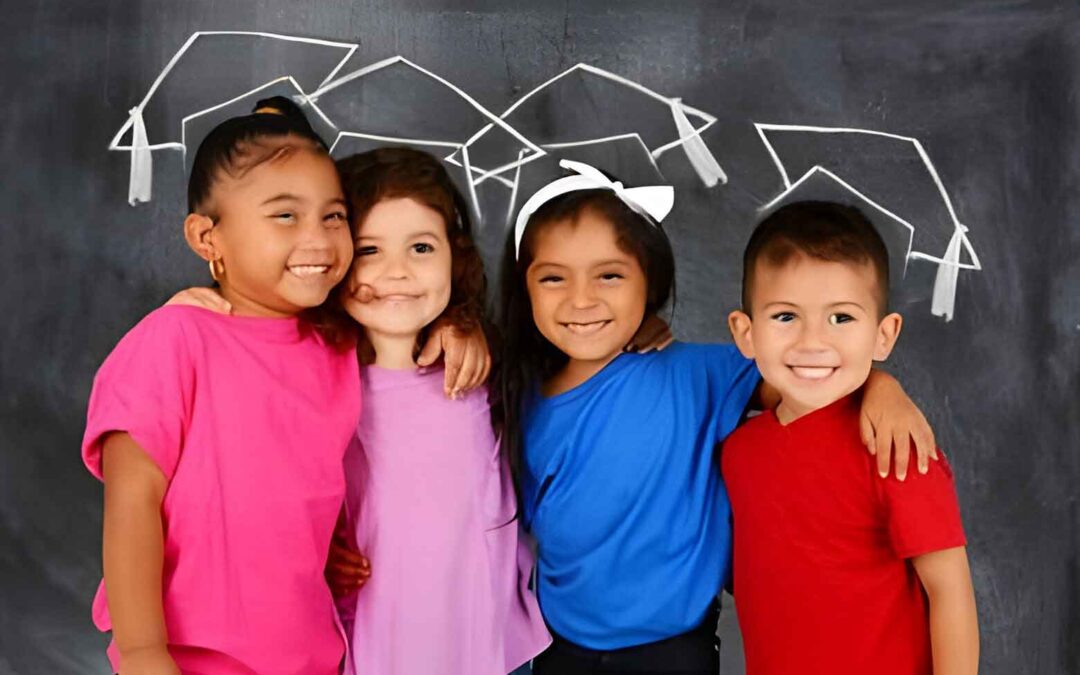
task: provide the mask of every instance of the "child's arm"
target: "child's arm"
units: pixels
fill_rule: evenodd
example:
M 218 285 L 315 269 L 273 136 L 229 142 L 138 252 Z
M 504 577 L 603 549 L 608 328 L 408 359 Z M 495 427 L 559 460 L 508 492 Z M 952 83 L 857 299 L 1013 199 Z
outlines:
M 934 675 L 974 675 L 978 672 L 979 642 L 978 625 L 974 594 L 965 547 L 957 547 L 913 557 L 912 562 L 928 597 Z
M 889 474 L 890 459 L 895 463 L 895 476 L 902 481 L 906 479 L 912 442 L 915 444 L 919 473 L 924 474 L 928 471 L 930 458 L 938 460 L 934 434 L 922 412 L 908 396 L 897 380 L 887 373 L 873 368 L 865 384 L 860 419 L 861 437 L 869 452 L 876 455 L 878 472 L 883 478 Z
M 862 439 L 869 452 L 876 455 L 879 474 L 883 477 L 887 476 L 891 462 L 895 462 L 895 475 L 901 481 L 905 480 L 908 468 L 912 439 L 916 448 L 919 473 L 927 473 L 929 459 L 938 459 L 933 431 L 921 411 L 907 395 L 897 381 L 887 373 L 875 369 L 870 372 L 865 388 L 860 420 Z M 773 386 L 762 380 L 750 402 L 750 408 L 762 410 L 775 409 L 780 402 L 780 394 Z
M 163 534 L 160 508 L 168 482 L 162 471 L 127 433 L 113 433 L 106 438 L 103 445 L 102 468 L 105 486 L 105 499 L 103 553 L 105 582 L 115 641 L 121 657 L 121 675 L 181 675 L 167 651 L 167 639 L 162 598 Z
M 482 385 L 486 382 L 491 370 L 491 359 L 486 337 L 478 321 L 447 319 L 439 319 L 434 325 L 417 359 L 417 365 L 430 366 L 444 355 L 445 372 L 444 389 L 448 398 L 455 398 L 461 393 Z M 193 287 L 179 292 L 170 298 L 166 305 L 185 305 L 198 307 L 224 314 L 232 313 L 232 305 L 213 288 Z
M 484 384 L 489 376 L 492 363 L 486 337 L 479 322 L 457 322 L 453 319 L 445 318 L 437 321 L 433 324 L 427 340 L 417 358 L 417 366 L 428 366 L 433 364 L 443 355 L 445 369 L 444 382 L 444 391 L 447 397 L 456 398 L 461 393 L 475 388 Z

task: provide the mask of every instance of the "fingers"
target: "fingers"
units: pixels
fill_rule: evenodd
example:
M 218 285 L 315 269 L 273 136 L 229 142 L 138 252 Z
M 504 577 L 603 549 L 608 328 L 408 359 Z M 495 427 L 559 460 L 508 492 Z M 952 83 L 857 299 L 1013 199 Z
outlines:
M 456 393 L 456 387 L 458 375 L 461 370 L 464 357 L 460 348 L 456 354 L 446 353 L 445 358 L 444 393 L 447 398 L 453 398 Z
M 371 575 L 371 568 L 370 561 L 360 553 L 333 542 L 331 546 L 331 552 L 326 566 L 325 575 L 335 595 L 340 597 L 365 584 Z
M 198 294 L 200 298 L 204 300 L 209 308 L 225 314 L 231 314 L 232 310 L 232 305 L 226 299 L 213 289 L 209 288 L 201 288 L 199 289 L 192 289 Z
M 874 444 L 877 466 L 879 475 L 883 478 L 887 477 L 889 472 L 891 457 L 892 434 L 887 430 L 879 428 L 875 428 Z
M 417 365 L 423 367 L 432 365 L 441 355 L 443 351 L 443 329 L 439 328 L 432 331 L 417 358 Z
M 450 397 L 456 399 L 465 391 L 471 389 L 473 380 L 481 369 L 483 364 L 482 357 L 471 343 L 465 349 L 465 354 L 450 392 Z
M 934 443 L 932 433 L 928 434 L 920 431 L 913 432 L 913 440 L 915 445 L 917 457 L 919 473 L 923 474 L 927 473 L 929 466 L 929 460 L 932 456 L 936 461 L 937 458 L 936 447 Z
M 178 305 L 193 306 L 224 314 L 232 314 L 232 305 L 214 289 L 202 287 L 194 287 L 179 292 L 170 298 L 165 305 Z
M 903 481 L 906 479 L 911 453 L 911 440 L 907 432 L 893 432 L 892 438 L 894 457 L 895 474 L 898 480 Z
M 669 332 L 668 336 L 661 342 L 655 347 L 656 351 L 661 351 L 665 349 L 673 343 L 675 339 L 674 335 Z
M 329 558 L 330 564 L 341 564 L 347 566 L 360 567 L 369 566 L 370 564 L 367 558 L 361 553 L 341 544 L 334 540 L 331 544 L 331 552 Z
M 876 449 L 875 440 L 875 436 L 873 424 L 870 418 L 866 413 L 860 414 L 860 435 L 862 442 L 870 454 L 875 454 Z
M 491 372 L 492 364 L 491 355 L 485 352 L 483 367 L 478 375 L 477 382 L 473 385 L 477 387 L 485 384 L 488 380 Z

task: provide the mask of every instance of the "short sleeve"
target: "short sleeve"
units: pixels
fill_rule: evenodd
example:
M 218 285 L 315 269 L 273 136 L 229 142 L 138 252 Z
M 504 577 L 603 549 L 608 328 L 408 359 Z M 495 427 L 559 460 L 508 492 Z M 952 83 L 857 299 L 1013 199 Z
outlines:
M 966 544 L 952 472 L 944 453 L 939 450 L 939 461 L 930 461 L 928 473 L 909 472 L 906 480 L 901 482 L 892 475 L 882 479 L 874 472 L 871 479 L 877 487 L 886 512 L 890 542 L 897 556 L 905 559 L 936 551 L 962 546 Z
M 172 479 L 180 457 L 194 393 L 195 374 L 179 313 L 169 312 L 164 307 L 149 315 L 122 338 L 100 368 L 95 378 L 88 405 L 87 422 L 82 445 L 82 457 L 87 468 L 99 480 L 103 478 L 101 462 L 103 440 L 110 432 L 126 432 L 155 462 L 168 480 Z
M 709 375 L 709 386 L 711 395 L 719 406 L 719 413 L 716 418 L 717 424 L 715 431 L 717 440 L 723 440 L 733 431 L 740 421 L 747 406 L 760 380 L 760 375 L 753 360 L 745 358 L 734 345 L 709 345 L 706 349 L 705 366 Z

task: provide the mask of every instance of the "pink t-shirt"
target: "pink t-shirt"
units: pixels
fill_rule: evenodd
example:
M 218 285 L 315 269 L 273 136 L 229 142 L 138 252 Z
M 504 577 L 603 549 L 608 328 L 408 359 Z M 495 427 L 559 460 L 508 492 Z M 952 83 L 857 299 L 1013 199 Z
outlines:
M 164 532 L 163 602 L 171 652 L 184 674 L 336 674 L 345 648 L 323 573 L 331 537 L 344 495 L 343 456 L 360 414 L 359 374 L 354 351 L 337 352 L 297 320 L 229 317 L 193 307 L 168 306 L 150 313 L 119 342 L 95 376 L 82 452 L 85 465 L 100 480 L 102 437 L 113 431 L 127 432 L 163 471 L 169 483 L 162 505 Z M 94 601 L 94 622 L 103 632 L 111 628 L 103 585 Z M 118 667 L 115 645 L 108 650 L 114 669 Z
M 356 439 L 346 454 L 347 504 L 358 547 L 371 561 L 372 575 L 365 586 L 341 603 L 347 627 L 351 630 L 351 659 L 346 672 L 361 675 L 504 675 L 544 650 L 551 641 L 533 594 L 526 588 L 534 559 L 520 536 L 512 480 L 492 430 L 486 390 L 475 390 L 459 400 L 447 400 L 443 393 L 444 371 L 390 370 L 365 366 L 362 375 L 365 408 Z

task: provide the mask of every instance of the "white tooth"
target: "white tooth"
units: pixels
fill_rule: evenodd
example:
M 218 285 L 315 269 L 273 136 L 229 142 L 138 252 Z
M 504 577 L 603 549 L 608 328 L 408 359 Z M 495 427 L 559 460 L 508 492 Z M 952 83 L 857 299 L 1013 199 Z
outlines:
M 834 368 L 830 367 L 792 366 L 793 372 L 800 378 L 816 380 L 826 378 L 833 372 Z

